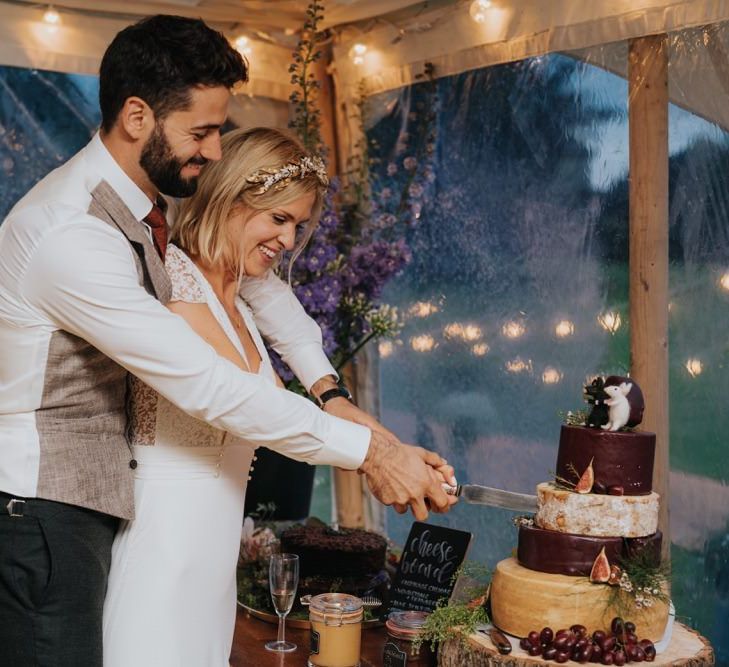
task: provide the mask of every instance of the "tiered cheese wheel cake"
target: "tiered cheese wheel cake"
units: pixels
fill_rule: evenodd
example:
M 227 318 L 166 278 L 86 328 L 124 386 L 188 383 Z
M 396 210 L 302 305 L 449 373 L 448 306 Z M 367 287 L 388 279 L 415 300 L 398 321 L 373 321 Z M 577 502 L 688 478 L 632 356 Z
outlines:
M 626 615 L 624 605 L 616 602 L 616 586 L 606 583 L 607 572 L 620 573 L 616 566 L 643 550 L 644 562 L 659 563 L 662 537 L 657 528 L 660 496 L 651 490 L 656 435 L 647 432 L 623 430 L 610 431 L 598 423 L 595 427 L 564 425 L 561 430 L 555 482 L 545 482 L 537 485 L 537 511 L 533 519 L 522 519 L 519 528 L 517 555 L 497 563 L 491 586 L 492 620 L 496 626 L 515 636 L 524 637 L 531 631 L 549 627 L 555 630 L 580 624 L 592 631 L 609 629 L 612 618 Z M 637 626 L 640 636 L 655 641 L 662 638 L 668 619 L 668 602 L 660 596 L 649 605 L 634 605 L 627 615 Z M 619 382 L 627 393 L 629 379 L 611 377 L 604 382 Z M 640 407 L 638 421 L 642 416 L 642 398 Z

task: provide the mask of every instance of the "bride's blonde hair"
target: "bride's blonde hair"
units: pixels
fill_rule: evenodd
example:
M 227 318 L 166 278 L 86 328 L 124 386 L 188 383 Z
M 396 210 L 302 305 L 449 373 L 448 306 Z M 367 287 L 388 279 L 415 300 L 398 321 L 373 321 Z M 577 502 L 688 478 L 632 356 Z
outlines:
M 287 131 L 270 128 L 253 128 L 227 132 L 221 139 L 222 159 L 205 167 L 199 179 L 196 193 L 183 201 L 169 239 L 189 254 L 198 257 L 203 263 L 212 266 L 222 262 L 224 268 L 240 279 L 244 270 L 238 244 L 229 236 L 227 223 L 230 217 L 242 207 L 248 213 L 246 220 L 258 212 L 286 205 L 305 195 L 316 193 L 310 217 L 304 232 L 298 239 L 292 254 L 291 264 L 300 254 L 316 228 L 321 212 L 326 181 L 322 163 L 308 154 L 299 140 Z M 280 178 L 282 169 L 292 166 L 317 164 L 318 170 L 302 168 L 299 174 L 287 179 Z M 278 180 L 267 188 L 260 181 L 260 177 L 272 172 Z

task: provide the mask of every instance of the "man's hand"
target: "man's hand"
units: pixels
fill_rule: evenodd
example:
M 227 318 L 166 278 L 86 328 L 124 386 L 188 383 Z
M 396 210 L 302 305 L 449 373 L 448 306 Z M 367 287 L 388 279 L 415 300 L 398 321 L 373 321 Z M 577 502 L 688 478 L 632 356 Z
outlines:
M 360 469 L 366 476 L 371 491 L 383 504 L 396 506 L 398 510 L 406 506 L 410 507 L 416 519 L 422 521 L 428 518 L 428 508 L 438 512 L 446 512 L 458 499 L 448 495 L 441 488 L 444 481 L 450 483 L 453 477 L 453 470 L 439 455 L 422 448 L 403 444 L 394 437 L 377 431 L 373 431 L 367 456 Z

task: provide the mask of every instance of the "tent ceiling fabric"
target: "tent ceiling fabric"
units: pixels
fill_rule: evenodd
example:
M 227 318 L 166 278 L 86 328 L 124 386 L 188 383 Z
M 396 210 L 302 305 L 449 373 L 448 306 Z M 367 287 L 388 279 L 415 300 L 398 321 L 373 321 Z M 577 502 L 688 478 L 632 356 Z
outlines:
M 434 64 L 437 77 L 556 51 L 577 53 L 579 57 L 625 75 L 625 61 L 619 44 L 630 38 L 729 21 L 729 0 L 506 0 L 493 0 L 485 22 L 478 25 L 469 16 L 470 0 L 325 0 L 325 24 L 334 31 L 334 71 L 339 99 L 346 102 L 356 97 L 358 85 L 362 79 L 369 94 L 396 89 L 420 80 L 426 62 Z M 118 31 L 141 16 L 159 13 L 174 13 L 200 17 L 233 38 L 245 33 L 250 39 L 251 80 L 244 92 L 283 100 L 287 99 L 290 91 L 288 66 L 296 35 L 304 21 L 307 0 L 106 0 L 62 0 L 54 4 L 63 22 L 53 33 L 41 20 L 44 6 L 17 0 L 0 0 L 0 64 L 83 73 L 96 73 L 104 49 Z M 717 31 L 712 44 L 698 56 L 707 62 L 689 62 L 691 69 L 683 73 L 681 61 L 672 60 L 671 82 L 679 103 L 728 128 L 729 112 L 718 103 L 726 86 L 728 42 L 726 31 Z M 354 66 L 348 52 L 357 41 L 368 45 L 364 65 Z

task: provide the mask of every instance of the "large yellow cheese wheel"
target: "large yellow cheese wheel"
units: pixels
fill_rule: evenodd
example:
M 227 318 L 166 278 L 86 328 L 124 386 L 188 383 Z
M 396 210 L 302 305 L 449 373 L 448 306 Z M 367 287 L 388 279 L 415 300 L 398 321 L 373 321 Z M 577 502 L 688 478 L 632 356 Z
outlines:
M 618 615 L 637 624 L 636 633 L 640 639 L 647 638 L 655 642 L 662 638 L 668 619 L 668 603 L 656 601 L 652 607 L 641 609 L 634 606 L 628 612 L 611 607 L 610 603 L 614 588 L 605 584 L 592 584 L 587 577 L 576 577 L 538 572 L 522 567 L 514 557 L 498 562 L 491 584 L 491 598 L 492 620 L 495 625 L 507 633 L 523 638 L 532 630 L 540 631 L 544 627 L 550 627 L 555 631 L 576 624 L 584 625 L 590 633 L 599 629 L 608 631 L 612 619 Z

